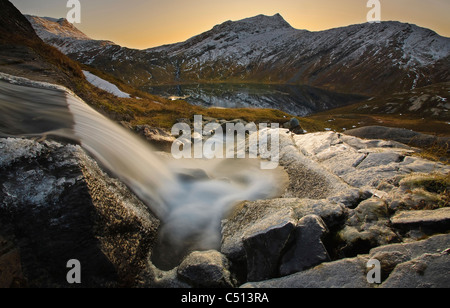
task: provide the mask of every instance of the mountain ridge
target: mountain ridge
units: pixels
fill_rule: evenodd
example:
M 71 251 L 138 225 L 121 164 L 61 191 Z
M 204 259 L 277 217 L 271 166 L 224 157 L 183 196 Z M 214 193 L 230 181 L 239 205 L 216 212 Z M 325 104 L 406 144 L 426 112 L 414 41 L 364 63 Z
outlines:
M 392 21 L 370 24 L 359 24 L 316 32 L 296 29 L 286 22 L 281 15 L 277 14 L 272 16 L 260 15 L 237 21 L 227 21 L 214 27 L 210 30 L 182 42 L 143 50 L 137 50 L 119 46 L 107 41 L 84 41 L 79 39 L 58 37 L 55 41 L 41 36 L 44 40 L 58 48 L 76 60 L 103 70 L 137 87 L 162 84 L 219 82 L 226 83 L 265 83 L 298 84 L 320 87 L 328 90 L 367 95 L 384 94 L 407 90 L 449 80 L 450 62 L 450 38 L 443 37 L 431 30 L 410 24 Z M 34 26 L 38 33 L 43 32 L 36 18 Z

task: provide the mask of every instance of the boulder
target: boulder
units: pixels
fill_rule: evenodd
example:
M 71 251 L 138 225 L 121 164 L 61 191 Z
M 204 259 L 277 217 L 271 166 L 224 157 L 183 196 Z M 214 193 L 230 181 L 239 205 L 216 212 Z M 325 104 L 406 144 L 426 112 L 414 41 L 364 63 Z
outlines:
M 285 127 L 288 128 L 291 133 L 298 135 L 304 134 L 305 131 L 303 129 L 300 124 L 300 122 L 297 118 L 293 118 L 287 123 L 286 123 Z
M 116 179 L 111 178 L 78 146 L 49 141 L 36 142 L 32 140 L 20 139 L 0 139 L 0 217 L 0 234 L 12 239 L 15 245 L 20 251 L 20 259 L 24 276 L 30 287 L 70 287 L 66 280 L 67 262 L 72 259 L 80 260 L 82 270 L 82 287 L 136 286 L 139 272 L 146 270 L 148 257 L 156 237 L 159 222 L 143 203 L 124 185 Z
M 291 236 L 291 247 L 286 252 L 281 259 L 280 272 L 280 276 L 286 276 L 294 273 L 299 272 L 330 260 L 328 253 L 322 241 L 324 237 L 328 232 L 326 225 L 320 217 L 316 215 L 309 215 L 304 217 L 300 220 Z
M 242 239 L 251 235 L 260 233 L 265 230 L 270 230 L 271 227 L 278 226 L 289 223 L 296 227 L 299 220 L 304 217 L 310 215 L 316 215 L 322 219 L 328 228 L 336 228 L 345 222 L 347 215 L 347 210 L 343 204 L 337 203 L 327 200 L 319 200 L 288 198 L 278 198 L 280 199 L 263 200 L 251 202 L 244 202 L 235 208 L 233 212 L 222 222 L 222 244 L 221 251 L 232 261 L 247 261 Z
M 289 128 L 295 128 L 300 126 L 300 123 L 298 119 L 296 118 L 292 118 L 289 122 Z
M 371 286 L 367 280 L 366 266 L 369 259 L 365 256 L 361 256 L 351 259 L 345 259 L 328 263 L 323 263 L 311 269 L 288 276 L 280 278 L 258 282 L 252 282 L 244 284 L 242 288 L 300 288 L 368 288 Z
M 235 286 L 229 270 L 230 266 L 229 262 L 225 256 L 217 251 L 211 250 L 212 251 L 194 252 L 187 256 L 177 269 L 177 273 L 180 279 L 187 281 L 191 285 L 196 287 L 211 288 L 229 288 Z
M 308 215 L 316 215 L 320 217 L 328 228 L 337 228 L 342 225 L 345 221 L 348 215 L 349 210 L 345 206 L 344 204 L 338 202 L 327 200 L 297 199 L 295 203 L 296 204 L 292 204 L 296 219 L 300 219 Z
M 245 202 L 236 207 L 233 212 L 226 219 L 222 221 L 222 239 L 221 252 L 234 262 L 242 262 L 246 263 L 246 253 L 244 248 L 243 239 L 248 238 L 271 228 L 289 223 L 295 226 L 296 222 L 292 209 L 288 206 L 296 201 L 286 202 L 282 199 L 276 199 L 270 200 L 250 202 Z
M 240 286 L 244 288 L 369 288 L 378 286 L 367 281 L 368 265 L 369 260 L 377 260 L 381 262 L 382 287 L 386 288 L 449 287 L 449 274 L 450 234 L 432 236 L 425 240 L 407 243 L 392 244 L 378 247 L 371 250 L 369 254 L 321 264 L 308 270 L 300 272 L 284 277 L 257 282 L 250 282 Z
M 246 254 L 247 262 L 247 268 L 248 272 L 247 277 L 247 281 L 259 281 L 279 276 L 279 263 L 283 252 L 290 238 L 291 233 L 295 227 L 295 223 L 292 221 L 282 221 L 281 223 L 270 225 L 266 225 L 262 231 L 255 233 L 248 234 L 243 238 L 243 242 Z
M 326 224 L 336 228 L 345 221 L 347 211 L 343 204 L 338 204 L 325 200 L 295 199 L 273 199 L 251 202 L 245 202 L 238 206 L 222 223 L 222 243 L 221 252 L 235 263 L 245 264 L 248 271 L 248 281 L 262 280 L 277 277 L 288 272 L 297 271 L 315 265 L 328 259 L 327 254 L 321 239 L 327 229 Z M 314 245 L 315 249 L 309 256 L 301 251 L 302 247 L 309 244 Z M 295 263 L 298 259 L 306 256 L 310 259 L 304 261 L 300 265 Z M 282 273 L 280 271 L 280 262 L 284 263 Z M 295 249 L 298 244 L 300 249 Z

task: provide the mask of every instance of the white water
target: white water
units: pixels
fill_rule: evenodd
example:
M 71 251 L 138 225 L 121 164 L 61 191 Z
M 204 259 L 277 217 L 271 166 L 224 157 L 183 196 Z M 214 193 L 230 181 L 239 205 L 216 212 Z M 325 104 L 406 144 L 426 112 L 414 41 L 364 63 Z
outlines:
M 0 118 L 4 125 L 0 125 L 0 135 L 7 136 L 56 135 L 75 140 L 103 166 L 128 185 L 162 222 L 159 246 L 154 250 L 156 262 L 167 268 L 174 267 L 188 250 L 218 249 L 220 245 L 220 222 L 231 208 L 240 201 L 261 199 L 272 197 L 279 193 L 281 178 L 279 173 L 260 170 L 258 161 L 240 160 L 219 160 L 215 161 L 193 160 L 176 161 L 156 154 L 152 147 L 130 132 L 98 113 L 68 90 L 51 85 L 0 75 L 0 104 L 3 111 Z M 47 122 L 52 123 L 47 131 Z M 17 83 L 12 84 L 2 80 Z

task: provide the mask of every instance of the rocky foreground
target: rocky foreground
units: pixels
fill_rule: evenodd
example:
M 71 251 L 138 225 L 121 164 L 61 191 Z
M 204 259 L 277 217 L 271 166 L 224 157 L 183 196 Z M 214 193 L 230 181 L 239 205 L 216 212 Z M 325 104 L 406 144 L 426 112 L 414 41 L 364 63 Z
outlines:
M 220 249 L 190 253 L 179 266 L 170 271 L 163 271 L 155 267 L 150 260 L 160 224 L 159 220 L 121 183 L 107 174 L 78 146 L 49 141 L 36 141 L 21 139 L 0 139 L 0 286 L 70 287 L 66 280 L 68 259 L 78 259 L 82 263 L 82 287 L 288 287 L 450 287 L 450 225 L 449 166 L 423 159 L 416 155 L 414 149 L 395 142 L 379 140 L 366 140 L 333 132 L 299 135 L 293 135 L 281 129 L 281 164 L 291 179 L 283 195 L 276 199 L 240 203 L 222 222 L 222 244 Z M 367 262 L 372 259 L 380 260 L 382 267 L 382 284 L 369 284 Z

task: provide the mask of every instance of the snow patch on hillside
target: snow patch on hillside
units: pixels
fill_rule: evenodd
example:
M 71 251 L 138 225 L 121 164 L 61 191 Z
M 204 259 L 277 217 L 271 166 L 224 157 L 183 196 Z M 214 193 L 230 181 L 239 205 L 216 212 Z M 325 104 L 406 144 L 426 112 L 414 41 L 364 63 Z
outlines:
M 123 98 L 129 98 L 132 96 L 131 95 L 122 91 L 115 85 L 105 80 L 100 78 L 93 74 L 87 71 L 83 71 L 84 74 L 88 82 L 95 86 L 95 87 L 99 88 L 116 96 L 116 97 Z

